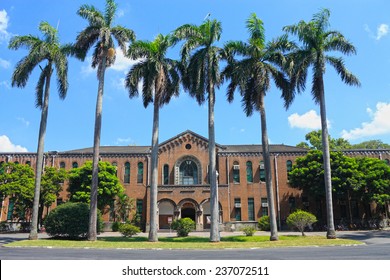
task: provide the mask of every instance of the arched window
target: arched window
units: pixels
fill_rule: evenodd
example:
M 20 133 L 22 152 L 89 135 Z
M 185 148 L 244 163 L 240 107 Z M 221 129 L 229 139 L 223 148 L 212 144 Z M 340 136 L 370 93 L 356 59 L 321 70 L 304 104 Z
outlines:
M 61 168 L 65 169 L 66 165 L 65 166 L 65 162 L 61 161 L 63 162 L 60 162 L 60 168 Z
M 265 173 L 264 161 L 260 161 L 260 181 L 265 182 L 265 176 L 266 178 Z
M 290 179 L 289 172 L 292 171 L 292 162 L 291 160 L 287 160 L 286 163 L 287 176 L 288 180 Z
M 143 184 L 143 163 L 141 162 L 138 163 L 137 179 L 137 183 L 141 184 L 142 182 Z
M 73 162 L 72 164 L 72 168 L 78 168 L 78 163 L 77 162 Z
M 117 162 L 113 162 L 112 165 L 113 167 L 114 165 L 116 174 L 117 176 Z
M 195 162 L 191 160 L 185 160 L 180 164 L 179 171 L 180 181 L 179 179 L 180 184 L 187 185 L 198 184 L 198 168 Z
M 240 181 L 240 167 L 238 162 L 236 161 L 234 161 L 233 164 L 233 182 L 235 183 L 239 183 Z
M 249 183 L 253 183 L 253 174 L 252 163 L 251 161 L 247 161 L 246 164 L 246 170 L 247 182 Z
M 31 166 L 31 161 L 26 161 L 26 165 Z
M 165 164 L 163 168 L 163 183 L 164 185 L 168 185 L 169 183 L 169 165 L 167 164 Z
M 130 183 L 130 163 L 128 162 L 126 162 L 125 165 L 124 179 L 124 183 Z

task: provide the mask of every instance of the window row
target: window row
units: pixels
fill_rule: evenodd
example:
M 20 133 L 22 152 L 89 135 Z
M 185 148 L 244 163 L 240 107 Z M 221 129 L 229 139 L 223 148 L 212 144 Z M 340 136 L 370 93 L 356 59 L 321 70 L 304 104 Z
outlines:
M 240 183 L 240 166 L 238 162 L 234 160 L 233 165 L 233 182 L 236 183 Z M 246 175 L 247 183 L 253 183 L 253 165 L 251 161 L 247 161 L 246 164 Z M 265 170 L 264 161 L 260 161 L 259 170 L 259 174 L 260 180 L 261 182 L 265 182 L 266 178 Z M 292 165 L 293 165 L 291 160 L 287 160 L 286 163 L 286 167 L 287 177 L 289 177 L 288 173 L 292 170 Z
M 254 198 L 248 198 L 248 209 L 247 207 L 248 215 L 248 221 L 254 221 L 256 220 L 255 213 L 255 207 Z M 235 198 L 234 201 L 234 211 L 235 219 L 236 221 L 240 221 L 242 220 L 241 213 L 241 208 L 242 210 L 241 203 L 241 198 Z M 261 198 L 261 216 L 267 216 L 268 214 L 268 207 L 267 198 Z

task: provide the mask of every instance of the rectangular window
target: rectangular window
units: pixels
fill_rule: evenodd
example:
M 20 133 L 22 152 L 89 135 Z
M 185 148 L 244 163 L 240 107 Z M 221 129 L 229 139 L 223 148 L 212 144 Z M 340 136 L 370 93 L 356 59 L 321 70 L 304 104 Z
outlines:
M 136 212 L 137 218 L 141 219 L 142 218 L 143 210 L 143 200 L 139 199 L 137 199 L 136 204 Z
M 138 165 L 137 181 L 138 185 L 139 184 L 143 183 L 143 163 L 141 162 L 139 162 Z
M 169 165 L 167 164 L 165 164 L 163 168 L 163 183 L 164 185 L 168 185 L 169 183 Z
M 254 198 L 248 198 L 248 220 L 253 221 L 255 220 L 255 215 L 254 202 Z
M 124 183 L 130 183 L 130 163 L 128 162 L 126 162 L 125 165 L 124 181 Z
M 233 164 L 233 182 L 236 183 L 240 183 L 240 167 L 238 162 L 236 160 Z
M 265 176 L 266 178 L 265 174 L 265 170 L 264 163 L 262 160 L 260 163 L 260 180 L 261 182 L 265 182 Z
M 234 200 L 235 206 L 234 204 L 235 212 L 235 220 L 237 221 L 241 221 L 241 199 L 239 198 L 235 198 Z
M 9 202 L 7 216 L 7 220 L 12 220 L 13 214 L 15 203 L 13 199 L 10 199 Z
M 261 215 L 264 216 L 268 216 L 268 199 L 266 198 L 261 198 Z

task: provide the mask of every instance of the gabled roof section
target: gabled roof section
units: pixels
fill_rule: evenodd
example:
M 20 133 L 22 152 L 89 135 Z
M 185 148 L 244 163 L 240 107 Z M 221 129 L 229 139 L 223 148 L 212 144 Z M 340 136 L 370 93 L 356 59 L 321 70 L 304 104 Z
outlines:
M 208 147 L 209 140 L 206 138 L 190 130 L 187 130 L 183 132 L 159 144 L 159 151 L 162 152 L 173 148 L 180 145 L 185 142 L 192 143 L 194 143 L 200 146 Z M 219 149 L 224 149 L 225 147 L 218 144 L 215 146 Z

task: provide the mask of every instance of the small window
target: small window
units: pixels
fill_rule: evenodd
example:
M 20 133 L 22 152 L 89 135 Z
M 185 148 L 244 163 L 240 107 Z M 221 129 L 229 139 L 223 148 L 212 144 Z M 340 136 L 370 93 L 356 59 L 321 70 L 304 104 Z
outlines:
M 262 216 L 268 216 L 268 199 L 266 198 L 261 198 L 261 212 Z
M 31 168 L 31 161 L 26 161 L 26 165 L 30 166 Z
M 241 199 L 239 198 L 235 198 L 234 201 L 235 205 L 234 203 L 235 213 L 235 220 L 237 221 L 241 221 Z
M 252 163 L 251 161 L 247 161 L 246 165 L 246 169 L 247 181 L 249 183 L 253 183 L 253 174 Z
M 266 178 L 265 173 L 264 161 L 260 161 L 260 168 L 259 166 L 260 172 L 260 180 L 261 182 L 265 182 L 265 176 Z
M 113 166 L 115 167 L 115 173 L 117 177 L 117 162 L 113 162 L 112 165 Z
M 290 179 L 289 171 L 290 173 L 292 170 L 292 165 L 293 165 L 291 160 L 287 160 L 286 163 L 287 177 L 289 181 Z
M 138 165 L 137 180 L 138 185 L 139 184 L 143 183 L 143 163 L 141 162 L 139 162 Z
M 137 219 L 141 220 L 142 219 L 143 211 L 143 200 L 139 199 L 137 199 L 136 202 L 136 213 Z
M 254 198 L 248 198 L 248 220 L 250 221 L 254 221 L 255 219 L 255 215 L 254 202 Z
M 163 168 L 163 183 L 164 185 L 168 185 L 169 183 L 169 165 L 167 164 L 165 164 Z
M 65 166 L 65 162 L 61 161 L 63 162 L 60 162 L 60 168 L 61 168 L 65 169 L 66 165 Z
M 234 161 L 233 164 L 233 182 L 236 183 L 240 183 L 240 167 L 238 162 L 236 161 Z
M 78 168 L 78 163 L 77 162 L 73 162 L 72 164 L 72 168 Z
M 130 163 L 128 162 L 126 162 L 125 165 L 124 181 L 124 183 L 130 183 Z

